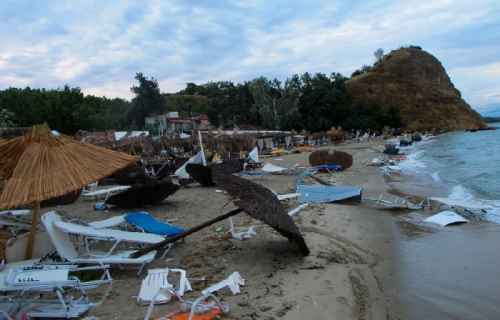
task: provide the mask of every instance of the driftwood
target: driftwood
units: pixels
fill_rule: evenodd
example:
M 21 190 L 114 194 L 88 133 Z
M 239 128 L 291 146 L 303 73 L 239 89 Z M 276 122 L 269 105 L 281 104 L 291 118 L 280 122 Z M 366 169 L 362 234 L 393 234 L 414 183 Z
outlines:
M 330 149 L 328 150 L 320 150 L 312 152 L 309 157 L 309 161 L 312 166 L 316 166 L 324 164 L 336 164 L 341 166 L 343 170 L 350 168 L 353 164 L 353 160 L 352 155 L 346 152 L 335 150 Z

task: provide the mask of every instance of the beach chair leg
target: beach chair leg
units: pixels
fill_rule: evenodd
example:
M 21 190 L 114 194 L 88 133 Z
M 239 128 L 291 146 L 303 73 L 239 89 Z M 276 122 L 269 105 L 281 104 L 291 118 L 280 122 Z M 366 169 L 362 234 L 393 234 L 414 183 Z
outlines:
M 140 275 L 142 272 L 146 264 L 147 263 L 143 263 L 143 265 L 142 263 L 137 273 L 137 275 Z
M 62 290 L 57 289 L 55 292 L 63 308 L 63 309 L 68 317 L 69 307 L 66 302 L 65 303 L 64 297 L 61 291 Z
M 161 259 L 164 259 L 170 250 L 172 248 L 173 244 L 169 244 L 165 250 L 164 251 L 162 255 L 161 254 Z

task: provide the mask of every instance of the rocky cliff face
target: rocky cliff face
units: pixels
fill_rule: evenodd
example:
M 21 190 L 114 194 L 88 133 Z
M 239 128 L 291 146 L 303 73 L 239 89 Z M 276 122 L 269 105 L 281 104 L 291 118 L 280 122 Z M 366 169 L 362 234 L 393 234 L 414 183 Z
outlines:
M 368 72 L 351 78 L 347 83 L 347 88 L 353 98 L 354 104 L 378 104 L 384 106 L 393 106 L 400 109 L 404 129 L 411 130 L 421 130 L 442 129 L 451 130 L 484 128 L 486 126 L 480 115 L 476 112 L 461 98 L 461 94 L 454 86 L 441 63 L 432 55 L 418 48 L 404 48 L 393 51 L 386 56 Z

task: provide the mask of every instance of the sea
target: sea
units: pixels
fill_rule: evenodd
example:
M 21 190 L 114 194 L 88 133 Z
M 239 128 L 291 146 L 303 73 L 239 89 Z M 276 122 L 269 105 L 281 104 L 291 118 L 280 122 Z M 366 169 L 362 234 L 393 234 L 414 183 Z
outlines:
M 499 128 L 494 130 L 471 132 L 452 132 L 440 135 L 432 139 L 423 141 L 402 149 L 407 155 L 407 159 L 398 164 L 402 171 L 402 178 L 392 184 L 395 188 L 402 190 L 406 193 L 428 197 L 444 197 L 454 201 L 459 201 L 464 204 L 469 203 L 477 206 L 481 204 L 485 206 L 500 207 L 500 123 L 494 123 L 489 126 Z
M 486 221 L 478 219 L 465 224 L 446 227 L 430 232 L 409 236 L 395 223 L 396 234 L 400 241 L 395 241 L 394 256 L 394 270 L 395 280 L 388 284 L 394 286 L 396 303 L 400 319 L 500 319 L 500 279 L 499 275 L 500 257 L 500 223 L 496 221 Z M 417 144 L 407 149 L 407 159 L 400 163 L 403 179 L 393 182 L 396 187 L 404 189 L 409 193 L 417 193 L 428 196 L 436 196 L 461 203 L 496 209 L 500 207 L 500 129 L 495 131 L 455 132 L 444 134 Z M 500 128 L 500 122 L 490 126 Z

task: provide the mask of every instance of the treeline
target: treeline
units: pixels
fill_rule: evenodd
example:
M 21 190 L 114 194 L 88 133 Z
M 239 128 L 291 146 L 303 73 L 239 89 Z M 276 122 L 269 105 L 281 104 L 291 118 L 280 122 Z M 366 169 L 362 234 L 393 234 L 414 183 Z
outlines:
M 11 88 L 0 91 L 0 126 L 29 126 L 46 122 L 53 128 L 65 133 L 72 134 L 80 129 L 93 130 L 105 130 L 111 128 L 121 129 L 128 127 L 127 115 L 130 109 L 130 102 L 119 98 L 113 99 L 84 95 L 79 88 L 70 88 L 66 85 L 63 89 L 53 90 L 25 88 L 26 89 Z
M 71 88 L 67 86 L 62 89 L 52 90 L 26 88 L 22 89 L 12 88 L 0 91 L 0 126 L 30 126 L 34 124 L 46 122 L 53 128 L 72 135 L 78 130 L 135 129 L 144 128 L 144 120 L 147 115 L 173 111 L 177 111 L 185 117 L 195 113 L 207 113 L 211 123 L 217 127 L 229 128 L 233 126 L 281 130 L 306 130 L 310 132 L 322 131 L 340 126 L 346 129 L 365 129 L 380 130 L 384 127 L 399 128 L 401 123 L 398 109 L 389 106 L 371 105 L 354 105 L 345 85 L 347 78 L 337 73 L 327 75 L 320 73 L 312 75 L 308 73 L 293 76 L 283 81 L 263 77 L 241 83 L 235 83 L 227 81 L 200 84 L 188 83 L 185 89 L 175 94 L 162 94 L 157 81 L 138 73 L 135 78 L 139 84 L 131 88 L 135 96 L 130 102 L 119 98 L 113 99 L 84 95 L 79 88 Z
M 354 105 L 344 83 L 349 80 L 337 72 L 330 75 L 319 73 L 313 75 L 306 73 L 300 75 L 295 75 L 282 82 L 276 79 L 272 80 L 262 77 L 245 83 L 219 82 L 211 82 L 201 85 L 190 83 L 178 94 L 182 96 L 200 96 L 207 97 L 206 111 L 212 124 L 223 127 L 244 126 L 252 126 L 261 128 L 281 130 L 306 130 L 310 132 L 317 132 L 340 126 L 346 129 L 364 129 L 381 130 L 384 126 L 398 128 L 401 124 L 399 110 L 393 107 L 376 105 Z

